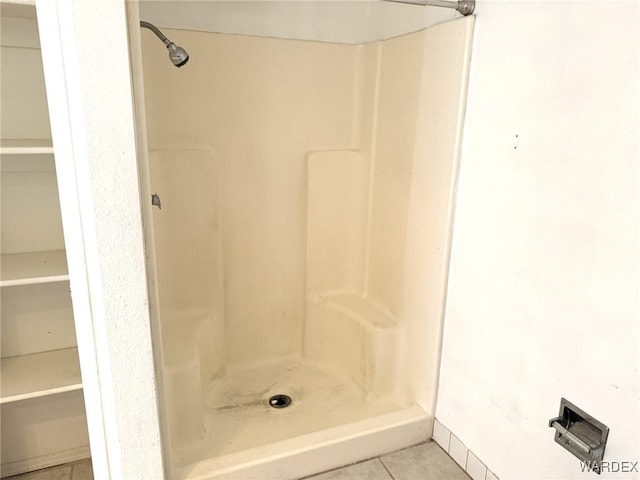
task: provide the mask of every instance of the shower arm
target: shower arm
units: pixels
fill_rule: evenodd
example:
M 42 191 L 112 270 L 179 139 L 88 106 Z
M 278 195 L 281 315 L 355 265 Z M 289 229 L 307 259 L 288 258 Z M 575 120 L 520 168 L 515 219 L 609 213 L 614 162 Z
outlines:
M 452 8 L 456 10 L 460 13 L 465 16 L 472 14 L 475 8 L 475 0 L 461 0 L 457 1 L 445 0 L 383 0 L 386 1 L 416 5 L 441 7 L 448 8 Z
M 189 59 L 189 54 L 185 49 L 176 45 L 170 40 L 154 25 L 145 21 L 140 21 L 140 26 L 150 30 L 161 40 L 167 49 L 169 54 L 169 57 L 174 66 L 181 67 L 186 64 Z
M 166 47 L 168 47 L 174 42 L 172 42 L 156 27 L 152 24 L 148 22 L 144 21 L 140 21 L 140 26 L 146 28 L 150 30 L 163 42 Z

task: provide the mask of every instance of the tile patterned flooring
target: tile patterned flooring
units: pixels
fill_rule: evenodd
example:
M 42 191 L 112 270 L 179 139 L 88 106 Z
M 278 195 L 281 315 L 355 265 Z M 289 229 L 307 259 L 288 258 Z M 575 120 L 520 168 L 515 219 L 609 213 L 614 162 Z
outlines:
M 470 480 L 470 478 L 442 448 L 432 440 L 421 444 L 398 451 L 386 454 L 370 460 L 344 467 L 321 474 L 306 478 L 305 480 Z
M 93 473 L 91 459 L 79 461 L 23 474 L 5 478 L 4 480 L 93 480 Z
M 309 477 L 303 480 L 470 480 L 470 478 L 440 446 L 431 440 L 399 451 L 389 453 L 378 457 Z M 5 480 L 93 480 L 93 473 L 90 460 L 86 460 L 11 477 Z

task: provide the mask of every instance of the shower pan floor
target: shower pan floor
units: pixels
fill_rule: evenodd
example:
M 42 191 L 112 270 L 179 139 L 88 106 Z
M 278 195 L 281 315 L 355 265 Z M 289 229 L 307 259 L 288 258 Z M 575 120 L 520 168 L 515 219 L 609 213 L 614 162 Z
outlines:
M 223 377 L 215 379 L 210 383 L 205 399 L 205 422 L 206 438 L 200 443 L 181 453 L 179 463 L 184 465 L 208 458 L 217 457 L 310 433 L 396 411 L 402 407 L 395 404 L 364 397 L 358 386 L 352 382 L 307 362 L 296 362 L 249 369 L 230 371 Z M 293 401 L 285 408 L 274 408 L 269 405 L 269 398 L 278 394 L 288 395 Z

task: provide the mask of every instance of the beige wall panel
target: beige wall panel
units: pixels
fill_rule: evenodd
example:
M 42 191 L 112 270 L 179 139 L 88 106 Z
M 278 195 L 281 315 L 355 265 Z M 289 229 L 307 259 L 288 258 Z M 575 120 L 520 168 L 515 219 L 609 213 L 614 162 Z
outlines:
M 172 323 L 188 316 L 223 316 L 222 282 L 222 253 L 220 241 L 220 228 L 219 207 L 217 199 L 219 185 L 215 160 L 211 152 L 170 150 L 150 152 L 151 182 L 161 201 L 161 208 L 154 207 L 154 225 L 158 260 L 160 301 L 164 321 Z
M 353 147 L 354 93 L 357 47 L 309 42 L 169 30 L 165 33 L 174 41 L 188 49 L 192 60 L 179 70 L 172 66 L 163 47 L 151 32 L 142 31 L 146 108 L 150 148 L 203 148 L 215 151 L 219 167 L 219 197 L 221 204 L 223 248 L 227 363 L 236 364 L 301 352 L 305 293 L 305 240 L 306 218 L 305 157 L 308 151 Z
M 358 152 L 320 152 L 311 154 L 308 161 L 307 238 L 307 289 L 309 293 L 321 293 L 333 291 L 361 293 L 363 289 L 364 256 L 368 193 L 367 162 Z
M 405 236 L 415 138 L 416 124 L 421 83 L 422 56 L 424 47 L 424 31 L 386 41 L 381 44 L 377 111 L 374 123 L 374 165 L 372 190 L 367 288 L 366 294 L 397 315 L 400 307 L 403 278 L 403 261 L 405 249 Z
M 428 411 L 434 412 L 440 357 L 440 349 L 448 273 L 451 238 L 462 132 L 474 21 L 473 17 L 466 18 L 433 27 L 425 31 L 420 94 L 417 99 L 418 113 L 416 125 L 416 137 L 408 206 L 404 262 L 402 315 L 404 351 L 399 364 L 403 384 L 408 388 L 408 397 L 419 403 Z

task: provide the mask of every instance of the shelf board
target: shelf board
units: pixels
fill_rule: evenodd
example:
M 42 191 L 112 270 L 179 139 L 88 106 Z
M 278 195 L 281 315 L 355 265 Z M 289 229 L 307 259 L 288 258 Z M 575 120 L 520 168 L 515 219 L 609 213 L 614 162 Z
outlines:
M 0 404 L 61 393 L 81 389 L 82 387 L 77 347 L 0 359 Z
M 66 259 L 66 255 L 64 250 L 11 254 L 2 254 L 0 261 L 0 287 L 26 285 L 64 281 L 69 280 Z
M 1 0 L 0 3 L 3 9 L 9 6 L 14 6 L 12 5 L 20 6 L 24 5 L 25 6 L 35 6 L 35 0 Z
M 54 152 L 51 140 L 35 140 L 31 139 L 19 140 L 8 140 L 4 139 L 0 141 L 0 154 L 7 155 L 49 154 L 53 154 Z

